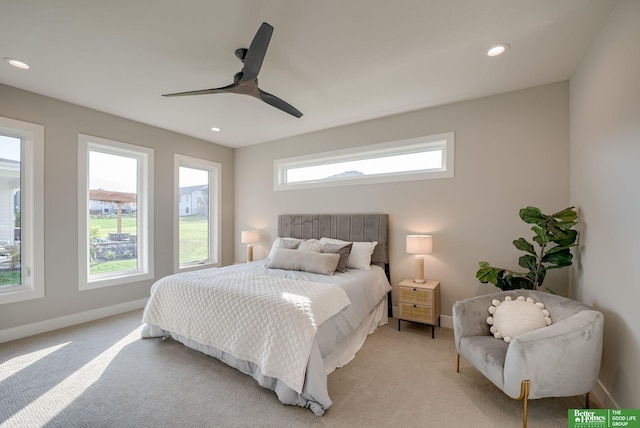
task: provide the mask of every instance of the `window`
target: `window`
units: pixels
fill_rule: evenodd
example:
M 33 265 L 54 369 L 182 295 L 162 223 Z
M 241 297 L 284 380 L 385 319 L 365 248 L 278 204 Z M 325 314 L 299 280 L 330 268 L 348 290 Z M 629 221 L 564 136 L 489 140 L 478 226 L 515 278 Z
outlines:
M 44 241 L 43 174 L 44 126 L 0 117 L 0 303 L 7 303 L 36 298 L 44 297 Z
M 79 274 L 81 290 L 121 284 L 153 278 L 153 212 L 153 184 L 151 172 L 153 168 L 153 150 L 97 137 L 79 134 L 79 217 Z
M 220 264 L 220 225 L 219 218 L 220 196 L 220 176 L 221 164 L 213 162 L 180 155 L 175 155 L 174 159 L 175 195 L 175 210 L 174 241 L 178 243 L 175 250 L 176 270 L 205 265 L 210 266 Z
M 349 149 L 292 158 L 276 160 L 274 164 L 274 190 L 288 190 L 345 185 L 445 178 L 454 177 L 454 132 L 447 133 Z

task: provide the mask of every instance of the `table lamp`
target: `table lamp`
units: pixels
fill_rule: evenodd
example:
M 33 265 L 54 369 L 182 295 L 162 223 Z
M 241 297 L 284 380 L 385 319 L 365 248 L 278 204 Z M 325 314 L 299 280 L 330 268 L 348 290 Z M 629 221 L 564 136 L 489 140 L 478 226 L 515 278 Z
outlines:
M 257 231 L 241 231 L 241 243 L 247 244 L 247 262 L 253 262 L 253 244 L 259 240 L 259 235 Z
M 406 235 L 406 253 L 415 254 L 415 274 L 414 283 L 425 283 L 424 274 L 424 254 L 431 254 L 433 249 L 432 236 L 430 235 Z

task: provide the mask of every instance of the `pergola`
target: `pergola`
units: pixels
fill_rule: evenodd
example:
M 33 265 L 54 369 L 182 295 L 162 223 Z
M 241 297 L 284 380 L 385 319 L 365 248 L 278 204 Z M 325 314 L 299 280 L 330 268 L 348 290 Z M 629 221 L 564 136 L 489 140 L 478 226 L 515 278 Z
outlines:
M 121 227 L 122 205 L 124 203 L 133 203 L 137 202 L 137 195 L 134 193 L 117 192 L 99 189 L 100 190 L 90 190 L 90 200 L 117 203 L 117 233 L 121 233 Z

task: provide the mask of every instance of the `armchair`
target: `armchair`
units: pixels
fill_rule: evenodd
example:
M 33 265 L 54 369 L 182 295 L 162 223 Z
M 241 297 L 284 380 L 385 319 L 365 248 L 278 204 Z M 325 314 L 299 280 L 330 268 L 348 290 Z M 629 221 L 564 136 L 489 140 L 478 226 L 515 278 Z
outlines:
M 457 372 L 460 371 L 460 355 L 464 358 L 508 396 L 524 402 L 523 427 L 527 426 L 528 399 L 571 396 L 586 394 L 587 405 L 590 392 L 596 384 L 600 369 L 603 333 L 603 315 L 588 305 L 550 293 L 530 290 L 512 290 L 479 296 L 454 303 L 453 310 L 454 336 L 457 353 Z M 491 335 L 487 321 L 492 300 L 504 300 L 505 295 L 515 299 L 519 296 L 531 297 L 537 302 L 542 302 L 550 313 L 553 324 L 515 337 L 508 343 Z

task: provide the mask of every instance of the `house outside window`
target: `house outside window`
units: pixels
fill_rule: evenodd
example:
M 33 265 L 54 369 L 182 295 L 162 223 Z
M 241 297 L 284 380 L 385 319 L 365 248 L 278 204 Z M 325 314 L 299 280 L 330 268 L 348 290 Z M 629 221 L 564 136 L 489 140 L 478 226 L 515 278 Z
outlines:
M 0 304 L 44 297 L 44 221 L 43 174 L 44 126 L 0 117 Z

